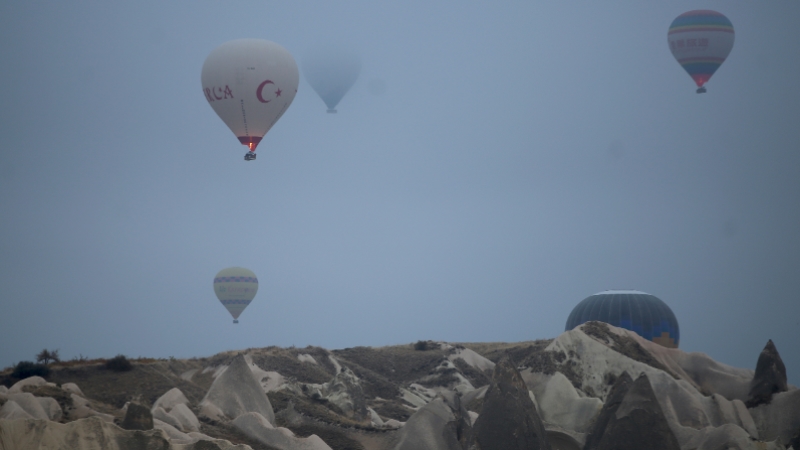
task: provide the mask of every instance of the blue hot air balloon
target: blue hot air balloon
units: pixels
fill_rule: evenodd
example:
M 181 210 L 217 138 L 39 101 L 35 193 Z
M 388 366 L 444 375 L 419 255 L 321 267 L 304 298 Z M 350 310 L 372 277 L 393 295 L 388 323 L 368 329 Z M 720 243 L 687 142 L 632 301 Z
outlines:
M 317 48 L 310 52 L 303 58 L 302 67 L 304 77 L 327 106 L 327 113 L 337 113 L 336 106 L 357 80 L 361 69 L 361 61 L 357 54 L 343 49 L 333 47 Z
M 600 321 L 618 327 L 633 331 L 647 339 L 669 348 L 677 348 L 679 343 L 679 327 L 675 316 L 669 307 L 660 299 L 652 295 L 640 291 L 630 290 L 609 290 L 592 295 L 581 301 L 572 311 L 567 320 L 565 330 L 568 331 L 588 321 Z

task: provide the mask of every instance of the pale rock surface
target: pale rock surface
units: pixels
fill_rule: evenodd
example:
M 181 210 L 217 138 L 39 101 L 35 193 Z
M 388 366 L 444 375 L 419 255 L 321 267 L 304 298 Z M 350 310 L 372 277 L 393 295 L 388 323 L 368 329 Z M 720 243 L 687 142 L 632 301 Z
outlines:
M 194 368 L 196 369 L 191 369 L 181 373 L 180 378 L 185 380 L 187 381 L 191 381 L 193 377 L 199 370 L 200 369 Z
M 200 404 L 201 414 L 215 420 L 234 419 L 245 413 L 255 412 L 266 418 L 273 425 L 275 418 L 273 409 L 261 386 L 254 376 L 244 357 L 240 354 L 232 362 L 213 382 L 206 395 Z
M 694 435 L 694 431 L 711 426 L 716 427 L 726 424 L 726 419 L 736 418 L 734 425 L 747 429 L 750 421 L 745 410 L 722 396 L 706 397 L 698 390 L 692 382 L 682 379 L 677 380 L 667 372 L 629 358 L 587 335 L 582 331 L 583 325 L 562 334 L 547 347 L 546 351 L 564 352 L 567 357 L 563 364 L 573 364 L 576 373 L 580 374 L 583 390 L 590 390 L 605 399 L 610 387 L 606 381 L 610 377 L 618 377 L 623 371 L 636 377 L 643 373 L 647 375 L 653 390 L 673 431 L 683 446 Z M 607 326 L 612 332 L 635 338 L 632 333 L 612 326 Z M 733 416 L 725 411 L 736 411 Z
M 53 386 L 57 386 L 53 383 L 47 382 L 44 378 L 37 376 L 32 376 L 19 381 L 13 385 L 9 390 L 10 394 L 18 393 L 22 393 L 24 387 L 37 387 L 46 385 Z
M 174 407 L 179 404 L 188 404 L 189 402 L 185 396 L 180 389 L 176 388 L 172 388 L 160 397 L 155 401 L 151 410 L 154 410 L 159 407 L 163 408 L 166 411 L 168 411 Z
M 390 419 L 386 421 L 385 420 L 384 427 L 387 428 L 392 429 L 396 429 L 404 427 L 406 422 L 402 422 L 395 419 Z
M 88 400 L 76 394 L 69 394 L 73 402 L 73 409 L 69 413 L 69 419 L 82 419 L 92 417 L 97 417 L 109 423 L 114 423 L 114 416 L 96 411 L 91 408 Z
M 30 393 L 12 393 L 9 389 L 9 393 L 4 395 L 7 400 L 15 402 L 15 403 L 34 419 L 51 420 L 51 417 L 39 401 L 39 399 Z M 59 412 L 58 415 L 59 419 L 61 415 L 61 409 L 56 402 L 56 404 Z
M 369 407 L 367 409 L 371 421 L 374 426 L 381 427 L 384 425 L 384 421 L 382 419 L 375 410 Z
M 179 450 L 191 450 L 191 446 L 170 443 L 166 434 L 161 430 L 157 429 L 146 431 L 130 431 L 122 429 L 97 417 L 90 417 L 65 424 L 49 421 L 32 419 L 22 420 L 0 420 L 0 448 L 7 450 L 45 449 L 52 450 L 118 450 L 141 449 Z M 224 440 L 213 440 L 214 444 L 222 450 L 252 450 L 248 445 L 234 445 Z
M 681 448 L 703 450 L 782 450 L 785 448 L 773 442 L 762 443 L 753 441 L 749 433 L 737 426 L 732 424 L 726 424 L 720 427 L 709 427 L 701 430 L 688 442 Z
M 481 371 L 491 371 L 494 369 L 495 363 L 472 350 L 467 348 L 459 348 L 452 354 L 447 357 L 451 362 L 459 358 L 463 359 L 466 363 L 472 367 Z
M 746 400 L 754 374 L 754 370 L 733 367 L 716 361 L 705 354 L 696 352 L 688 353 L 679 349 L 667 348 L 656 343 L 648 340 L 631 331 L 609 325 L 609 330 L 615 334 L 633 339 L 648 352 L 671 373 L 687 381 L 695 387 L 698 391 L 710 394 L 717 393 L 730 400 L 738 399 L 742 401 Z
M 298 438 L 289 430 L 285 428 L 276 428 L 265 418 L 261 415 L 255 412 L 251 412 L 240 415 L 231 423 L 246 435 L 251 438 L 263 443 L 281 450 L 331 450 L 329 446 L 320 438 L 316 435 L 312 435 L 306 438 Z
M 185 404 L 178 404 L 168 412 L 172 417 L 176 418 L 181 426 L 181 430 L 185 432 L 196 431 L 200 431 L 200 424 L 198 419 L 188 406 Z
M 61 388 L 65 391 L 69 392 L 70 393 L 76 394 L 80 396 L 85 397 L 78 385 L 70 382 L 71 383 L 66 383 L 62 384 Z
M 451 409 L 447 406 L 442 398 L 436 398 L 414 413 L 399 432 L 396 443 L 391 450 L 461 450 L 445 438 L 445 433 L 448 423 L 457 420 Z
M 184 432 L 195 431 L 199 431 L 200 427 L 199 421 L 195 415 L 187 405 L 189 402 L 183 393 L 177 388 L 172 388 L 164 394 L 155 402 L 151 411 L 154 417 Z
M 0 409 L 0 419 L 14 420 L 15 419 L 35 419 L 13 400 L 7 400 Z
M 474 387 L 468 379 L 463 376 L 452 361 L 448 359 L 444 359 L 433 371 L 432 373 L 421 378 L 419 381 L 434 385 L 435 387 L 429 390 L 437 394 L 448 391 L 461 393 L 461 394 L 475 390 Z M 450 382 L 446 385 L 442 385 L 437 381 L 444 377 L 448 378 L 455 377 L 456 380 Z
M 171 426 L 181 431 L 184 431 L 182 426 L 176 417 L 174 417 L 161 407 L 158 407 L 151 409 L 152 416 L 154 420 L 158 420 Z
M 800 389 L 795 389 L 784 392 L 774 394 L 769 404 L 762 404 L 749 410 L 758 429 L 761 440 L 768 441 L 776 440 L 783 445 L 788 445 L 793 436 L 800 431 Z
M 464 405 L 468 405 L 471 402 L 475 400 L 484 398 L 485 394 L 488 389 L 489 385 L 486 385 L 469 392 L 464 393 L 461 400 Z M 524 380 L 524 373 L 520 373 L 522 374 Z
M 6 386 L 2 385 L 0 385 L 0 394 L 4 394 L 8 393 L 8 388 Z
M 331 381 L 321 384 L 304 384 L 301 391 L 310 398 L 318 400 L 324 399 L 334 404 L 348 416 L 360 419 L 366 417 L 367 413 L 366 406 L 366 401 L 360 381 L 353 371 L 346 367 L 339 366 L 337 373 Z
M 400 388 L 402 399 L 417 409 L 424 406 L 437 397 L 437 392 L 432 389 L 430 389 L 415 383 L 411 383 L 408 388 Z
M 252 361 L 252 357 L 249 355 L 245 355 L 245 359 L 254 377 L 259 383 L 265 393 L 282 389 L 286 384 L 286 380 L 280 373 L 273 371 L 265 371 Z
M 188 434 L 184 433 L 176 428 L 174 426 L 159 419 L 154 416 L 153 420 L 154 424 L 152 428 L 160 430 L 164 432 L 171 443 L 188 443 L 192 442 L 192 438 Z
M 308 354 L 298 354 L 297 357 L 300 362 L 305 362 L 315 364 L 317 364 L 316 360 L 314 359 L 312 355 Z
M 597 398 L 581 397 L 570 381 L 559 371 L 550 376 L 544 376 L 542 381 L 531 386 L 526 379 L 526 383 L 535 396 L 538 411 L 543 421 L 553 424 L 565 429 L 580 432 L 586 432 L 591 420 L 599 413 L 604 403 Z
M 62 409 L 56 400 L 50 397 L 36 397 L 37 400 L 42 408 L 48 416 L 49 420 L 55 421 L 59 421 L 62 417 L 63 413 Z

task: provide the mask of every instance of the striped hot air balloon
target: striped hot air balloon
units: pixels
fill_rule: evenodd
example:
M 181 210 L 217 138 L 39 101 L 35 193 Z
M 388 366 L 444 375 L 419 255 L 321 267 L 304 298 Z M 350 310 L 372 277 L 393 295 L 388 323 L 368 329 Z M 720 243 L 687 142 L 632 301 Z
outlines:
M 233 323 L 238 323 L 238 317 L 251 302 L 255 296 L 258 290 L 258 280 L 255 274 L 248 269 L 239 267 L 232 267 L 221 270 L 215 277 L 213 285 L 215 293 L 219 300 L 228 311 L 234 319 Z
M 678 62 L 692 78 L 698 87 L 697 94 L 706 92 L 705 84 L 725 60 L 733 47 L 734 39 L 734 29 L 732 23 L 721 13 L 709 10 L 694 10 L 682 14 L 673 21 L 668 32 L 668 42 L 671 52 Z

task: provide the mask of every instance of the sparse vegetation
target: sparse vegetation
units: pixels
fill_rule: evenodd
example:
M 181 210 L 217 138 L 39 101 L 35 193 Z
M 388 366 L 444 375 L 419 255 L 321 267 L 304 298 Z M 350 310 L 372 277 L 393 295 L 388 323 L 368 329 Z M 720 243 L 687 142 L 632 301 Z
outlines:
M 419 351 L 423 351 L 432 350 L 434 349 L 432 344 L 430 341 L 426 341 L 418 340 L 414 345 L 414 350 Z
M 14 378 L 21 380 L 33 376 L 48 377 L 50 370 L 46 365 L 34 363 L 30 361 L 21 361 L 15 366 L 11 376 Z
M 36 356 L 37 362 L 42 364 L 47 365 L 51 362 L 60 362 L 59 351 L 57 350 L 51 350 L 44 349 Z
M 117 372 L 124 372 L 132 370 L 133 366 L 129 360 L 124 356 L 124 355 L 120 354 L 112 358 L 105 362 L 105 367 L 110 370 Z

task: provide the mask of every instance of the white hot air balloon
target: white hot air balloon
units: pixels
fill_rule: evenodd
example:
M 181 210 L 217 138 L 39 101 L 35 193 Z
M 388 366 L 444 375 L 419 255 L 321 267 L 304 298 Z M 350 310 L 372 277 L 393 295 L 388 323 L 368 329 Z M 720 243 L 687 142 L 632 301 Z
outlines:
M 243 311 L 251 302 L 255 296 L 258 290 L 258 281 L 256 275 L 251 271 L 245 268 L 237 267 L 232 267 L 221 270 L 215 277 L 213 285 L 216 296 L 234 319 L 233 323 L 238 323 L 238 318 Z
M 310 52 L 303 60 L 303 73 L 309 83 L 326 105 L 328 113 L 337 113 L 336 106 L 355 83 L 361 70 L 361 61 L 359 55 L 344 49 L 330 46 L 324 48 L 320 47 Z
M 239 39 L 224 43 L 212 51 L 203 64 L 201 79 L 203 92 L 210 105 L 243 145 L 249 146 L 245 157 L 247 161 L 255 159 L 255 149 L 262 139 L 288 108 L 296 95 L 299 81 L 299 72 L 293 56 L 284 48 L 273 42 L 260 39 Z

